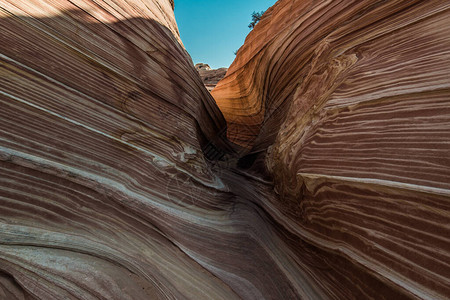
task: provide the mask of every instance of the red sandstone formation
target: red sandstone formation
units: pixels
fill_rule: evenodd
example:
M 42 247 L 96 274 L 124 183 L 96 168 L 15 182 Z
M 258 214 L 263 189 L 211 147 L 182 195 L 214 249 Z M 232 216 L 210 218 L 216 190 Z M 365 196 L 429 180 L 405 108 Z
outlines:
M 278 199 L 272 204 L 291 217 L 278 219 L 298 238 L 346 259 L 348 263 L 362 270 L 358 276 L 349 271 L 347 279 L 360 288 L 364 298 L 369 295 L 364 272 L 378 278 L 385 286 L 411 297 L 438 299 L 450 296 L 450 210 L 450 33 L 450 5 L 447 1 L 291 1 L 278 1 L 249 35 L 226 76 L 212 93 L 228 122 L 228 137 L 234 142 L 248 148 L 274 181 Z
M 1 52 L 0 107 L 0 299 L 446 299 L 450 294 L 450 109 L 450 17 L 450 5 L 445 1 L 294 1 L 282 0 L 269 10 L 248 37 L 227 74 L 214 90 L 212 99 L 181 43 L 173 13 L 173 0 L 94 1 L 90 0 L 0 0 L 0 48 Z
M 201 78 L 204 84 L 208 91 L 212 91 L 220 80 L 224 77 L 227 71 L 227 68 L 211 69 L 209 65 L 207 64 L 199 63 L 195 65 L 196 70 L 198 71 Z

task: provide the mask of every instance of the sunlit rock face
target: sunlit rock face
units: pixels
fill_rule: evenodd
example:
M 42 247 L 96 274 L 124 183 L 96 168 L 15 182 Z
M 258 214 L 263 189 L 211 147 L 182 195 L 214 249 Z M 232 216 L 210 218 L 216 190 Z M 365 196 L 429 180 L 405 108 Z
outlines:
M 445 1 L 281 1 L 268 11 L 241 48 L 226 77 L 213 92 L 224 116 L 203 84 L 181 42 L 173 12 L 173 0 L 90 1 L 43 0 L 35 1 L 0 0 L 0 58 L 0 299 L 409 299 L 414 298 L 445 299 L 449 294 L 449 223 L 450 59 L 449 8 Z
M 354 284 L 353 288 L 366 292 L 364 273 L 378 278 L 391 289 L 407 293 L 409 297 L 440 299 L 449 297 L 450 259 L 450 53 L 450 14 L 448 1 L 278 1 L 249 35 L 226 76 L 212 92 L 228 123 L 228 138 L 248 149 L 260 171 L 261 165 L 275 182 L 275 191 L 279 196 L 274 204 L 290 217 L 284 223 L 297 233 L 296 237 L 346 259 L 363 273 L 340 269 Z M 333 289 L 323 288 L 331 294 Z
M 215 87 L 220 80 L 223 79 L 226 74 L 227 70 L 227 68 L 212 69 L 211 68 L 208 64 L 201 63 L 199 63 L 195 65 L 196 70 L 198 71 L 201 78 L 204 84 L 208 91 L 210 91 L 215 88 Z

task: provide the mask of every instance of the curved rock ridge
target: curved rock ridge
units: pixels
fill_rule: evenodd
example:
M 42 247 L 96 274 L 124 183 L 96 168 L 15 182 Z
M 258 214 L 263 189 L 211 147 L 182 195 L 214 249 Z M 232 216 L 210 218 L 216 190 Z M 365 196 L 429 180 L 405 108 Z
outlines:
M 279 200 L 276 204 L 289 218 L 290 226 L 298 228 L 298 238 L 343 256 L 368 272 L 388 282 L 397 289 L 407 291 L 414 297 L 430 299 L 447 299 L 450 294 L 450 72 L 450 6 L 448 1 L 292 1 L 282 0 L 265 13 L 262 20 L 249 35 L 226 76 L 212 92 L 228 123 L 228 136 L 231 141 L 247 148 L 247 160 L 255 161 L 251 170 L 253 174 L 263 168 L 274 181 Z
M 254 28 L 224 79 L 213 92 L 224 116 L 204 86 L 180 40 L 171 0 L 0 0 L 0 299 L 404 299 L 448 299 L 450 233 L 449 144 L 450 139 L 449 84 L 449 5 L 444 1 L 279 1 Z M 234 144 L 224 138 L 229 124 L 228 135 Z

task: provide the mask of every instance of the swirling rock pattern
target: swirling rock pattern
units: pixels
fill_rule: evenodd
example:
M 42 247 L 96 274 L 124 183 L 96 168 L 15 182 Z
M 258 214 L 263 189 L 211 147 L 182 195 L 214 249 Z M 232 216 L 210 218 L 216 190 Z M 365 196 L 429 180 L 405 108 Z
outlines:
M 235 298 L 236 294 L 228 286 L 190 257 L 196 255 L 192 247 L 189 253 L 180 249 L 200 240 L 191 240 L 185 246 L 177 245 L 171 235 L 190 236 L 188 228 L 208 224 L 224 213 L 213 195 L 225 189 L 219 178 L 212 173 L 201 151 L 202 143 L 213 140 L 220 144 L 219 132 L 226 122 L 205 88 L 180 42 L 170 1 L 1 1 L 1 70 L 0 215 L 0 298 L 74 299 L 225 298 Z M 188 182 L 199 192 L 194 195 L 200 205 L 194 206 L 186 196 L 186 189 L 168 189 L 175 184 Z
M 450 209 L 450 36 L 447 29 L 450 25 L 450 6 L 448 1 L 280 1 L 266 13 L 247 39 L 226 76 L 212 92 L 229 125 L 228 138 L 247 148 L 258 165 L 253 171 L 261 169 L 261 163 L 274 182 L 276 191 L 279 195 L 278 206 L 301 230 L 297 236 L 321 248 L 336 251 L 361 267 L 419 298 L 437 299 L 450 297 Z
M 0 299 L 399 299 L 418 298 L 445 299 L 449 294 L 449 133 L 450 126 L 449 97 L 449 5 L 444 1 L 279 1 L 253 30 L 225 78 L 213 92 L 224 116 L 205 87 L 182 45 L 173 13 L 173 0 L 34 0 L 30 1 L 0 0 L 0 89 Z M 223 137 L 228 123 L 228 135 L 235 145 Z M 249 152 L 244 158 L 236 154 Z

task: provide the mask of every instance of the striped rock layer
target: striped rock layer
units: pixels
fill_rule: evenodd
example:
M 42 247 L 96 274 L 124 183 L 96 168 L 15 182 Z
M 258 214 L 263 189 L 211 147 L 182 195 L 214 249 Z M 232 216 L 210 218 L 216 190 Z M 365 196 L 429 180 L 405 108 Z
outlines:
M 449 103 L 449 5 L 444 1 L 279 1 L 253 30 L 225 78 L 213 92 L 216 102 L 205 88 L 181 42 L 173 12 L 173 0 L 0 0 L 0 281 L 0 299 L 412 299 L 416 298 L 445 299 L 450 293 L 449 286 L 449 177 L 450 118 Z
M 249 35 L 226 76 L 212 92 L 228 123 L 228 138 L 247 149 L 248 158 L 254 161 L 252 173 L 263 170 L 273 180 L 278 198 L 272 204 L 289 216 L 285 226 L 296 228 L 296 237 L 346 259 L 348 263 L 364 270 L 357 277 L 354 270 L 341 270 L 357 289 L 366 294 L 365 274 L 370 274 L 396 290 L 406 292 L 410 298 L 447 299 L 450 295 L 450 62 L 450 2 L 437 0 L 425 1 L 293 1 L 281 0 L 265 13 L 261 21 Z M 332 298 L 340 298 L 328 287 L 324 287 Z

